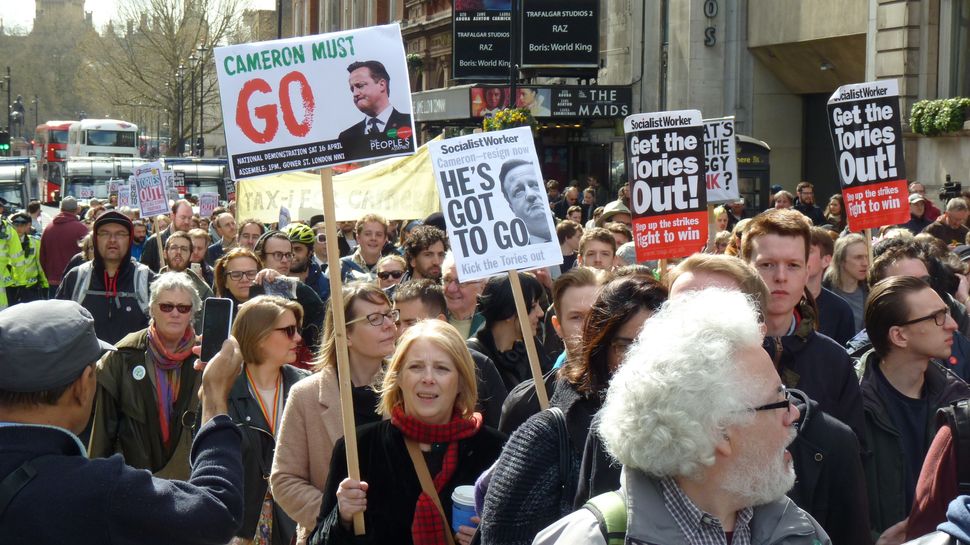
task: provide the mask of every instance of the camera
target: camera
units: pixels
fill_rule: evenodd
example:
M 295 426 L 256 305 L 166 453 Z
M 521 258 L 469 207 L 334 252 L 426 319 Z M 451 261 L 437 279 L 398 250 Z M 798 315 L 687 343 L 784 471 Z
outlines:
M 961 196 L 962 188 L 962 184 L 959 182 L 955 182 L 951 181 L 951 177 L 948 173 L 945 178 L 945 182 L 939 193 L 940 200 L 944 209 L 949 200 Z

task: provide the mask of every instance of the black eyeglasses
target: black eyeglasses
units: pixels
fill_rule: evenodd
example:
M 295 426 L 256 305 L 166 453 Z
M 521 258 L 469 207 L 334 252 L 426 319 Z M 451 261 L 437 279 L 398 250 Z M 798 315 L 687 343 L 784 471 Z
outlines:
M 238 281 L 243 279 L 243 277 L 252 280 L 256 278 L 258 271 L 254 270 L 248 271 L 226 271 L 227 276 L 233 280 Z
M 169 313 L 173 310 L 177 310 L 180 314 L 189 314 L 192 310 L 192 305 L 165 303 L 159 303 L 158 306 L 160 310 L 164 313 Z
M 366 320 L 371 326 L 379 326 L 383 325 L 385 318 L 390 320 L 393 323 L 399 322 L 400 314 L 399 309 L 393 309 L 386 313 L 374 312 L 362 317 L 357 318 L 346 323 L 345 325 L 349 325 Z
M 377 275 L 380 279 L 385 280 L 389 278 L 400 279 L 403 275 L 405 271 L 382 271 L 377 273 Z
M 274 252 L 266 252 L 265 255 L 274 257 L 276 260 L 281 261 L 284 259 L 291 260 L 293 259 L 294 255 L 292 252 L 285 252 L 278 251 Z
M 950 315 L 949 308 L 944 308 L 933 313 L 922 317 L 910 320 L 897 324 L 899 326 L 905 326 L 932 319 L 937 326 L 943 326 Z
M 283 327 L 279 328 L 275 328 L 275 331 L 282 331 L 288 338 L 292 339 L 297 331 L 297 325 L 290 325 Z
M 780 390 L 784 397 L 784 400 L 767 404 L 753 408 L 752 411 L 763 411 L 779 409 L 784 409 L 788 410 L 793 403 L 792 398 L 793 393 L 800 394 L 799 391 L 782 386 Z

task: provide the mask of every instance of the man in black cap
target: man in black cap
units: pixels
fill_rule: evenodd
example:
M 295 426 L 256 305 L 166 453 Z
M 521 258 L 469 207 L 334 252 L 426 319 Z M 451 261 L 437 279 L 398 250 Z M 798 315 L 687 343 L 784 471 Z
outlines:
M 94 259 L 73 268 L 65 275 L 55 298 L 76 301 L 87 309 L 94 317 L 98 337 L 112 343 L 117 342 L 129 333 L 148 327 L 149 285 L 156 275 L 148 267 L 133 260 L 130 253 L 133 229 L 132 221 L 126 216 L 116 211 L 108 211 L 98 217 L 94 224 L 93 235 Z
M 227 415 L 227 396 L 241 368 L 242 357 L 234 339 L 227 340 L 219 353 L 204 367 L 201 393 L 201 426 L 191 450 L 191 476 L 186 483 L 153 478 L 149 472 L 126 466 L 120 454 L 106 459 L 89 460 L 77 435 L 89 419 L 96 388 L 95 362 L 114 347 L 96 337 L 92 315 L 73 301 L 35 301 L 0 311 L 0 529 L 0 543 L 139 543 L 222 544 L 230 541 L 242 517 L 242 487 L 241 434 Z

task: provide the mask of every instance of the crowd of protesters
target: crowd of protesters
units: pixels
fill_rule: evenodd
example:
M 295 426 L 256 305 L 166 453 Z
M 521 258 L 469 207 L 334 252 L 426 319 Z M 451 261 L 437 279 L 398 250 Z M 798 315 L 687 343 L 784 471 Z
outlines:
M 752 210 L 741 200 L 712 208 L 709 243 L 689 258 L 637 263 L 628 187 L 611 192 L 590 175 L 583 183 L 545 183 L 564 264 L 516 273 L 528 319 L 520 322 L 509 274 L 462 282 L 443 217 L 389 219 L 372 212 L 338 225 L 336 240 L 328 239 L 323 216 L 301 218 L 283 227 L 236 215 L 234 202 L 200 218 L 191 200 L 174 201 L 168 215 L 148 221 L 108 203 L 64 198 L 53 221 L 43 222 L 37 205 L 2 219 L 0 238 L 0 360 L 0 543 L 111 542 L 287 545 L 373 543 L 455 544 L 685 543 L 897 544 L 940 530 L 957 539 L 968 540 L 970 433 L 955 423 L 969 417 L 970 379 L 970 208 L 964 196 L 935 204 L 920 183 L 910 184 L 910 221 L 869 234 L 850 231 L 840 194 L 819 207 L 812 183 L 774 191 L 767 211 Z M 199 359 L 202 306 L 209 297 L 228 298 L 235 310 L 230 339 L 209 363 Z M 349 477 L 337 359 L 339 346 L 346 345 L 360 479 Z M 460 523 L 453 515 L 462 485 L 474 487 L 474 515 Z M 340 274 L 343 308 L 331 307 L 331 274 Z M 329 267 L 327 246 L 335 244 L 342 259 Z M 529 345 L 535 346 L 540 376 L 533 376 Z M 347 331 L 338 332 L 333 312 L 342 312 Z M 356 536 L 354 519 L 363 516 L 366 532 Z

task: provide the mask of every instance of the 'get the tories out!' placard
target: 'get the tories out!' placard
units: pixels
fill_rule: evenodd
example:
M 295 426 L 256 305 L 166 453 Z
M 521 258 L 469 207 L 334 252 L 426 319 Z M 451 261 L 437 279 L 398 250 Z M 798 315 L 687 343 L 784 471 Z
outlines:
M 215 55 L 230 165 L 234 179 L 325 167 L 355 161 L 411 154 L 416 150 L 406 60 L 399 25 L 393 24 L 326 34 L 216 48 Z
M 459 280 L 463 282 L 486 278 L 505 271 L 522 270 L 562 264 L 562 257 L 530 127 L 520 127 L 511 129 L 470 135 L 429 143 L 432 165 L 451 246 L 455 258 Z

